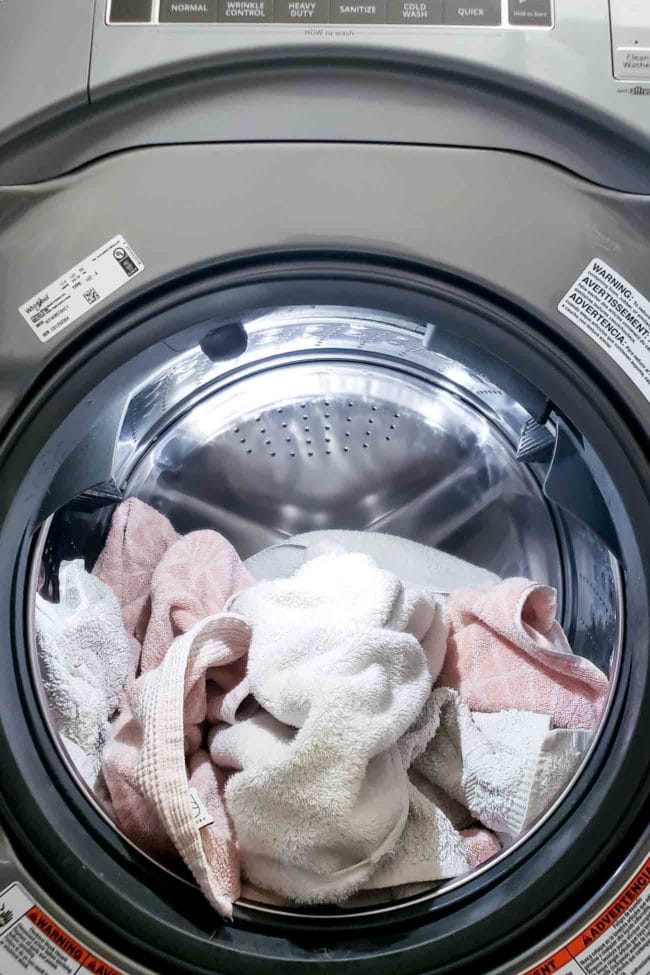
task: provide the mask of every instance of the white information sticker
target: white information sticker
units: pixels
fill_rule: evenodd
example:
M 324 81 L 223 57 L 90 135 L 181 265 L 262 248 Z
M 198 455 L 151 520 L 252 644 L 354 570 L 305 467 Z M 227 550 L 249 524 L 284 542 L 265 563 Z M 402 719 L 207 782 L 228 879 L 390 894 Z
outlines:
M 145 267 L 133 250 L 121 235 L 117 235 L 77 265 L 22 305 L 18 310 L 42 343 L 47 342 L 142 271 Z
M 601 259 L 593 259 L 558 305 L 559 311 L 597 342 L 623 370 L 650 401 L 650 302 L 622 276 Z
M 94 975 L 125 975 L 110 964 L 92 953 L 52 919 L 34 900 L 19 883 L 14 883 L 0 893 L 0 972 L 4 975 Z
M 598 916 L 593 918 L 589 924 L 571 941 L 533 968 L 528 970 L 524 975 L 650 975 L 650 857 L 638 872 Z

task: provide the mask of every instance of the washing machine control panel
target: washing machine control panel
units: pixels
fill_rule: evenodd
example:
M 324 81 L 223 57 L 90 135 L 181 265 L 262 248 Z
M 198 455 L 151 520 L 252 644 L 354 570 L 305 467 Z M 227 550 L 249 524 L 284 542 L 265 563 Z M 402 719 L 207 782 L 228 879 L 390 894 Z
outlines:
M 250 24 L 302 25 L 311 24 L 413 26 L 450 28 L 549 29 L 553 27 L 553 0 L 107 0 L 106 21 L 109 26 L 142 25 L 163 26 L 167 25 L 220 26 Z

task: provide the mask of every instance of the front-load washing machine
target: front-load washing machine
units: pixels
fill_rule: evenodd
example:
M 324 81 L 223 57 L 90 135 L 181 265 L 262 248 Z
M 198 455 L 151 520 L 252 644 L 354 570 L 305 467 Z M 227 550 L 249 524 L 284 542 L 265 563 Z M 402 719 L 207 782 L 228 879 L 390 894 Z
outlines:
M 648 800 L 650 565 L 650 7 L 645 0 L 222 0 L 82 0 L 4 0 L 0 5 L 0 642 L 2 661 L 0 720 L 0 969 L 1 973 L 369 973 L 639 975 L 650 972 Z M 56 590 L 60 563 L 79 557 L 92 569 L 116 504 L 134 496 L 158 508 L 180 532 L 216 528 L 246 557 L 301 532 L 334 528 L 387 532 L 443 549 L 503 576 L 524 575 L 556 587 L 560 620 L 574 649 L 610 675 L 610 697 L 593 742 L 572 782 L 520 841 L 466 877 L 360 907 L 289 908 L 242 899 L 228 924 L 215 914 L 188 878 L 145 857 L 107 818 L 60 742 L 43 689 L 34 639 L 35 592 Z

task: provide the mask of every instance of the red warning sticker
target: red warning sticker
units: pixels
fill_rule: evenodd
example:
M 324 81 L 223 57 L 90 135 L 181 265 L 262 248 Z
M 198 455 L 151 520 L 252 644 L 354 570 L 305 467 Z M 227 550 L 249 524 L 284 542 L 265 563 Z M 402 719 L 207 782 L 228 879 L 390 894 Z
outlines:
M 106 961 L 96 956 L 45 913 L 20 884 L 14 883 L 0 893 L 0 972 L 4 975 L 82 975 L 125 975 Z
M 623 888 L 602 913 L 598 915 L 568 944 L 522 975 L 650 975 L 650 857 L 628 884 Z

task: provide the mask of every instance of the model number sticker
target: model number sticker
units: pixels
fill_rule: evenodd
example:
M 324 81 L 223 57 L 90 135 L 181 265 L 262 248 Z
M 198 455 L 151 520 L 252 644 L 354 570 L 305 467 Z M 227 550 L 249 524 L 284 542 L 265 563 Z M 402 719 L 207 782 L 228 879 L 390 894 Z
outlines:
M 0 893 L 0 970 L 3 975 L 84 975 L 125 975 L 110 964 L 92 953 L 50 917 L 19 883 L 14 883 Z
M 145 267 L 133 250 L 121 235 L 117 235 L 77 265 L 22 305 L 18 310 L 42 343 L 47 342 L 142 271 Z
M 597 342 L 623 370 L 647 398 L 650 399 L 650 302 L 621 275 L 602 260 L 594 258 L 558 305 L 559 311 Z

